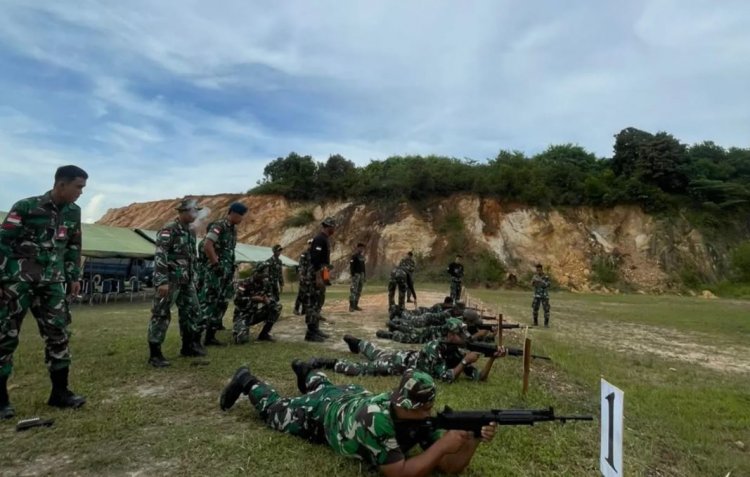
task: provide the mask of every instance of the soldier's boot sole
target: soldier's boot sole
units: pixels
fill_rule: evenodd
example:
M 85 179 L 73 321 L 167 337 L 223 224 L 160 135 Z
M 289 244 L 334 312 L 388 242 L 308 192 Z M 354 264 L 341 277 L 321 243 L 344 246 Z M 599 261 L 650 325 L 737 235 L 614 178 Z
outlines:
M 350 352 L 355 353 L 355 354 L 359 353 L 360 343 L 361 340 L 351 335 L 348 334 L 344 335 L 343 339 L 347 344 L 349 348 Z
M 326 338 L 320 334 L 316 333 L 313 333 L 308 331 L 305 336 L 304 339 L 305 341 L 314 342 L 325 342 Z
M 15 410 L 13 406 L 9 403 L 2 406 L 0 406 L 0 420 L 10 419 L 14 417 L 15 415 Z
M 86 400 L 83 396 L 79 396 L 68 390 L 63 391 L 53 391 L 51 394 L 47 404 L 54 407 L 61 408 L 68 408 L 75 409 L 79 408 L 85 404 Z
M 167 367 L 171 366 L 171 363 L 162 357 L 150 357 L 147 363 L 154 367 L 159 368 Z
M 294 359 L 291 364 L 292 369 L 296 376 L 296 383 L 299 391 L 303 394 L 307 393 L 306 384 L 306 380 L 308 375 L 314 368 L 308 363 L 298 359 Z
M 220 398 L 220 408 L 225 411 L 231 408 L 238 399 L 240 395 L 244 393 L 246 388 L 255 378 L 250 372 L 248 367 L 244 366 L 238 368 L 229 382 L 222 391 Z

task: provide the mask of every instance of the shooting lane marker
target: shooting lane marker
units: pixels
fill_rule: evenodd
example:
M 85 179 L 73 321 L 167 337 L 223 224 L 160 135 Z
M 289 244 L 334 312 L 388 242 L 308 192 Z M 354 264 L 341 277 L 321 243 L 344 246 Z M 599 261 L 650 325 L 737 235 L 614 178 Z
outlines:
M 601 425 L 600 470 L 604 477 L 623 477 L 623 454 L 622 450 L 623 430 L 624 392 L 601 378 L 600 421 Z
M 529 381 L 530 368 L 531 356 L 531 338 L 525 338 L 524 342 L 523 365 L 523 376 L 522 393 L 524 396 L 527 394 Z

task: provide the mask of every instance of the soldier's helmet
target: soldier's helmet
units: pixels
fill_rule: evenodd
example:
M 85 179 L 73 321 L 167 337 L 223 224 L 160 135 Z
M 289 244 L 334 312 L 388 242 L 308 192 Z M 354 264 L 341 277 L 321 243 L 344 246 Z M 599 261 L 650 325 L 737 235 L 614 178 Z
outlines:
M 329 216 L 330 217 L 326 217 L 322 222 L 321 225 L 325 227 L 336 227 L 336 222 L 334 218 Z
M 280 252 L 284 249 L 283 248 L 281 245 L 277 244 L 272 247 L 272 250 L 275 254 L 276 252 Z
M 455 318 L 449 318 L 445 323 L 442 330 L 446 333 L 454 333 L 461 336 L 465 338 L 470 338 L 471 335 L 469 333 L 466 325 L 461 319 Z
M 199 206 L 196 199 L 189 199 L 185 198 L 187 199 L 182 199 L 176 208 L 176 210 L 181 212 L 191 210 L 202 210 L 202 207 Z
M 474 310 L 465 309 L 467 310 L 463 310 L 462 315 L 464 323 L 473 325 L 480 324 L 482 321 L 478 312 Z
M 404 373 L 399 385 L 393 393 L 392 398 L 393 404 L 404 409 L 416 409 L 433 403 L 436 396 L 436 387 L 433 379 L 429 374 L 412 369 L 407 369 Z

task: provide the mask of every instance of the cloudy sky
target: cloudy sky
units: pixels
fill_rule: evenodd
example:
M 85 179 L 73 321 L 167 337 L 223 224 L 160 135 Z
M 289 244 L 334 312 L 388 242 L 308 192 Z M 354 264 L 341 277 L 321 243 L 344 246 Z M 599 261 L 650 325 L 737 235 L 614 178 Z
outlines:
M 86 1 L 0 0 L 0 210 L 7 210 L 17 199 L 48 190 L 55 167 L 73 162 L 90 172 L 89 185 L 80 201 L 86 221 L 96 220 L 106 209 L 140 201 L 199 194 L 245 191 L 257 182 L 267 161 L 294 151 L 323 160 L 337 152 L 359 164 L 397 154 L 440 154 L 483 161 L 503 149 L 519 149 L 532 155 L 555 143 L 577 143 L 601 156 L 610 156 L 614 134 L 628 125 L 651 131 L 666 130 L 687 143 L 711 139 L 724 146 L 750 147 L 750 1 L 499 1 L 200 1 L 172 0 Z

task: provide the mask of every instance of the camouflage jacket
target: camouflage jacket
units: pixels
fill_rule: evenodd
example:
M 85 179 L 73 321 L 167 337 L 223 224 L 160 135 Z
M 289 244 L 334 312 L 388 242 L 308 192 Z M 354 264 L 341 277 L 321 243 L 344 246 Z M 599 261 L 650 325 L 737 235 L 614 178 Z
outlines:
M 406 459 L 405 455 L 417 442 L 402 442 L 397 439 L 396 428 L 390 411 L 391 393 L 373 394 L 358 387 L 346 387 L 346 392 L 326 405 L 324 417 L 324 427 L 328 443 L 338 454 L 362 459 L 373 466 L 387 465 Z M 440 433 L 434 433 L 424 442 L 419 443 L 426 448 L 439 438 Z
M 402 259 L 399 264 L 399 267 L 403 268 L 409 275 L 412 275 L 416 270 L 416 263 L 414 259 L 407 256 Z
M 390 280 L 393 281 L 397 282 L 406 283 L 407 273 L 404 269 L 399 266 L 396 266 L 392 271 L 390 275 Z
M 75 204 L 67 204 L 61 207 L 55 206 L 50 191 L 43 195 L 24 199 L 14 204 L 0 227 L 0 282 L 6 281 L 39 282 L 44 283 L 77 281 L 81 276 L 80 263 L 81 247 L 82 241 L 80 208 Z
M 226 218 L 208 224 L 206 237 L 201 240 L 198 248 L 200 263 L 206 266 L 210 266 L 208 257 L 204 251 L 204 245 L 206 240 L 212 241 L 221 266 L 225 271 L 233 271 L 235 262 L 236 234 L 236 227 Z
M 545 274 L 540 275 L 535 273 L 532 278 L 531 282 L 534 289 L 534 297 L 544 298 L 548 298 L 549 294 L 548 290 L 550 285 L 550 277 Z
M 310 267 L 310 257 L 308 251 L 304 251 L 300 256 L 298 260 L 297 273 L 300 282 L 306 282 L 308 278 L 308 271 Z
M 280 258 L 272 256 L 264 262 L 268 265 L 269 275 L 270 284 L 274 285 L 278 284 L 280 287 L 284 287 L 284 280 L 283 275 L 282 262 Z
M 177 219 L 167 223 L 157 234 L 156 247 L 154 263 L 154 285 L 159 286 L 165 284 L 185 284 L 193 282 L 196 278 L 196 264 L 197 260 L 196 245 L 196 238 L 194 233 L 187 224 L 183 224 Z
M 465 353 L 456 346 L 449 346 L 438 340 L 427 342 L 420 351 L 416 359 L 415 368 L 429 374 L 436 379 L 440 379 L 446 382 L 452 382 L 458 377 L 453 374 L 453 368 L 459 364 Z M 480 374 L 478 370 L 472 366 L 467 366 L 465 372 L 471 379 L 478 380 Z
M 272 297 L 271 289 L 269 280 L 265 278 L 259 282 L 255 280 L 255 275 L 240 281 L 234 299 L 234 303 L 237 310 L 242 313 L 251 313 L 263 307 L 265 303 L 258 301 L 253 301 L 252 297 L 257 296 Z

